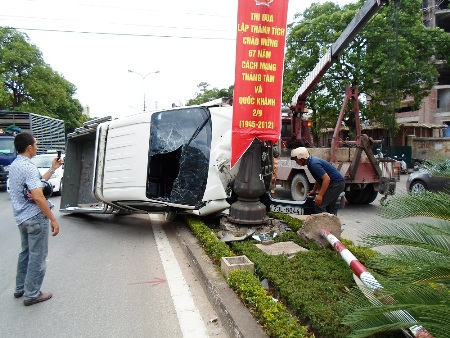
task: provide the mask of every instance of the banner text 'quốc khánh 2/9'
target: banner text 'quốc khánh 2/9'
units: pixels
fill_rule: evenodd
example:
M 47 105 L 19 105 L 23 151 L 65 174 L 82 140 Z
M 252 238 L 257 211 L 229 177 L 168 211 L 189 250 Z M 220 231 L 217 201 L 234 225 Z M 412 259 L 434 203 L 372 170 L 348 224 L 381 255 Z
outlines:
M 236 53 L 235 79 L 233 105 L 232 138 L 232 153 L 231 166 L 233 167 L 255 138 L 264 141 L 277 142 L 280 134 L 282 84 L 288 0 L 238 0 L 238 15 Z

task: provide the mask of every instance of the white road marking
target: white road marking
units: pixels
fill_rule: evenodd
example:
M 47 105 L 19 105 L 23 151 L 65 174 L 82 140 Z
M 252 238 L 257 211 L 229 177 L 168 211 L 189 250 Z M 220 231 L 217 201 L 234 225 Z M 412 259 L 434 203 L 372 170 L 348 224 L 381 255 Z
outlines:
M 183 337 L 187 338 L 198 337 L 208 337 L 206 328 L 204 324 L 198 309 L 195 305 L 191 294 L 175 256 L 165 233 L 159 222 L 154 222 L 152 226 L 155 239 L 165 273 L 171 296 L 173 300 Z M 149 214 L 150 221 L 163 221 L 162 216 L 157 214 Z

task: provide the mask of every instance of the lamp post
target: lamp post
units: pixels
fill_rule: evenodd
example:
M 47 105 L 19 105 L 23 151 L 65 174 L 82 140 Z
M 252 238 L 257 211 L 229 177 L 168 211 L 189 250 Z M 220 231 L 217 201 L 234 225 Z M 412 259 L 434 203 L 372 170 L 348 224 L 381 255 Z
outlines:
M 141 76 L 141 77 L 143 81 L 143 90 L 144 94 L 143 109 L 144 113 L 146 110 L 146 102 L 145 79 L 148 75 L 153 74 L 159 73 L 161 71 L 157 70 L 152 72 L 146 73 L 148 74 L 142 75 L 141 73 L 137 72 L 134 71 L 129 69 L 128 71 L 129 73 L 133 73 L 138 75 Z

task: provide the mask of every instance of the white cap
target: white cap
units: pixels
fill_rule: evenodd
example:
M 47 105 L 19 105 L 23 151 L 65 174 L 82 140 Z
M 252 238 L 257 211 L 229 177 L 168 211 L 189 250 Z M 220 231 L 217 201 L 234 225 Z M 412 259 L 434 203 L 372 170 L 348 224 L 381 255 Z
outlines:
M 308 159 L 309 157 L 310 156 L 308 151 L 307 148 L 303 147 L 299 147 L 294 149 L 291 151 L 291 159 L 294 160 L 297 158 L 298 159 Z

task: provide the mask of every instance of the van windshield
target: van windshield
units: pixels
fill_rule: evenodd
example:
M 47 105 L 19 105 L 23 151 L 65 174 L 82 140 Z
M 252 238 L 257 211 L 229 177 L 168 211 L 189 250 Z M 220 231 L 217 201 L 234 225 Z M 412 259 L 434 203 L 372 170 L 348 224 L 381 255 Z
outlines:
M 174 203 L 194 206 L 201 203 L 208 175 L 212 129 L 209 109 L 194 107 L 152 114 L 151 122 L 148 175 L 147 180 L 147 198 L 161 198 Z

